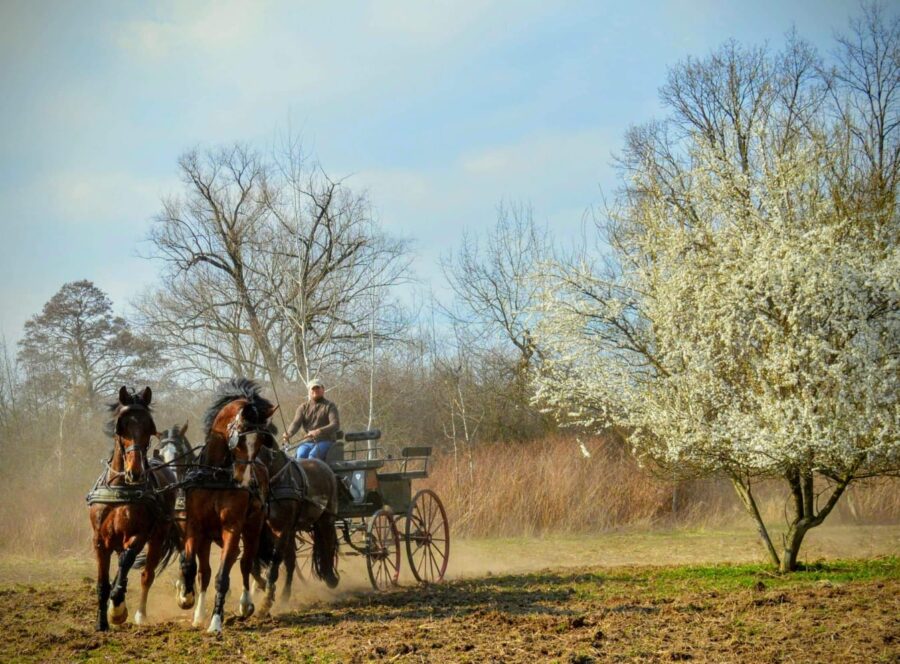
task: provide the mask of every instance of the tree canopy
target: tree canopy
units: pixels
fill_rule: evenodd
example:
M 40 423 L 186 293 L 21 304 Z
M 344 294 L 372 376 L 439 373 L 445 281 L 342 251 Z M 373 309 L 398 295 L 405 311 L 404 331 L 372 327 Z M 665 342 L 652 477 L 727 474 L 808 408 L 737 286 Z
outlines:
M 26 322 L 23 339 L 19 342 L 19 357 L 32 393 L 41 399 L 58 403 L 85 402 L 94 406 L 114 392 L 123 383 L 132 383 L 138 374 L 145 376 L 155 373 L 161 366 L 158 343 L 134 333 L 124 318 L 113 314 L 111 302 L 107 295 L 90 281 L 82 280 L 64 284 L 43 307 L 42 311 Z
M 547 266 L 537 339 L 546 357 L 536 382 L 538 399 L 569 422 L 595 428 L 617 425 L 627 431 L 634 448 L 653 461 L 681 474 L 726 472 L 759 526 L 771 557 L 786 570 L 794 568 L 804 533 L 824 520 L 851 481 L 900 469 L 900 298 L 897 201 L 900 92 L 900 22 L 884 23 L 872 7 L 850 37 L 841 39 L 837 64 L 829 70 L 809 46 L 792 36 L 780 54 L 729 43 L 703 60 L 689 59 L 672 69 L 660 95 L 671 114 L 667 119 L 631 129 L 620 163 L 624 186 L 601 231 L 612 250 L 604 266 L 583 260 Z M 780 556 L 753 500 L 752 482 L 759 477 L 783 477 L 791 490 L 793 508 Z

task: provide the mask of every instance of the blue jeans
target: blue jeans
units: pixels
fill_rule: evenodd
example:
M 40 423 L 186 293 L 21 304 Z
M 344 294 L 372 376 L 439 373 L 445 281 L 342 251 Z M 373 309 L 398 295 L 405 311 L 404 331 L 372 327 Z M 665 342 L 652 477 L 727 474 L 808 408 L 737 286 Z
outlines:
M 314 443 L 310 442 L 303 443 L 297 448 L 296 455 L 296 459 L 316 458 L 324 461 L 328 452 L 334 441 L 319 441 Z

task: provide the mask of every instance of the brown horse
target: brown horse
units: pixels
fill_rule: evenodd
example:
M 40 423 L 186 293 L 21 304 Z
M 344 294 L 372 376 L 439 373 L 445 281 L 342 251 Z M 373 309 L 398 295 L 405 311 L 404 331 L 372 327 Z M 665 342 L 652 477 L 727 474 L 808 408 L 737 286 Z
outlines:
M 88 497 L 90 519 L 93 530 L 93 545 L 97 562 L 98 631 L 109 630 L 109 620 L 118 625 L 126 621 L 128 613 L 125 601 L 128 574 L 142 548 L 147 545 L 146 559 L 141 578 L 142 589 L 139 607 L 134 618 L 136 624 L 145 624 L 147 596 L 156 574 L 167 564 L 173 552 L 180 548 L 178 534 L 172 523 L 174 493 L 160 491 L 176 480 L 168 468 L 154 468 L 148 463 L 147 452 L 151 437 L 156 435 L 156 429 L 149 407 L 152 395 L 149 386 L 137 395 L 130 394 L 124 385 L 119 391 L 118 402 L 112 405 L 114 444 L 107 471 L 100 477 Z M 112 589 L 109 582 L 110 559 L 114 551 L 119 554 L 119 568 Z
M 335 520 L 338 508 L 337 479 L 329 466 L 318 459 L 306 459 L 293 463 L 286 454 L 275 445 L 273 436 L 269 435 L 263 438 L 264 442 L 259 457 L 266 465 L 271 478 L 266 521 L 258 557 L 260 563 L 269 568 L 265 582 L 257 574 L 257 583 L 267 591 L 261 609 L 261 615 L 267 614 L 274 603 L 279 566 L 284 561 L 287 574 L 283 595 L 284 600 L 289 599 L 291 582 L 296 561 L 294 538 L 298 530 L 313 531 L 312 567 L 314 575 L 333 588 L 339 581 L 335 565 L 338 542 L 335 529 Z
M 224 617 L 224 602 L 229 586 L 230 571 L 239 554 L 239 541 L 243 546 L 240 567 L 243 579 L 243 589 L 238 610 L 240 617 L 249 617 L 254 610 L 249 591 L 249 578 L 265 517 L 264 508 L 268 483 L 268 474 L 264 465 L 256 460 L 258 447 L 254 433 L 262 431 L 277 408 L 259 394 L 259 387 L 252 381 L 242 378 L 233 380 L 220 386 L 215 401 L 205 415 L 206 440 L 197 467 L 188 473 L 185 500 L 186 530 L 182 576 L 183 589 L 177 601 L 181 608 L 190 608 L 195 605 L 194 586 L 199 556 L 201 586 L 194 613 L 194 626 L 201 626 L 205 616 L 205 598 L 211 575 L 209 559 L 211 546 L 214 541 L 222 548 L 219 570 L 216 579 L 216 596 L 208 632 L 221 633 Z

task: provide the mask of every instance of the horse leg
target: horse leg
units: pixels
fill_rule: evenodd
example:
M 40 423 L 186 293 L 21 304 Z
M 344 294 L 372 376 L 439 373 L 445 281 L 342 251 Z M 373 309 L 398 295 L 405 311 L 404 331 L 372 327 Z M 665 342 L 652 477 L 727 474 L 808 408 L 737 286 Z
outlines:
M 174 582 L 176 594 L 176 602 L 178 602 L 179 598 L 183 595 L 185 586 L 184 583 L 183 578 L 185 563 L 185 556 L 183 548 L 179 553 L 179 572 Z
M 265 592 L 266 588 L 266 581 L 262 575 L 261 566 L 258 560 L 255 560 L 251 572 L 254 582 L 254 592 L 256 591 Z
M 211 633 L 221 633 L 224 616 L 224 604 L 230 583 L 230 571 L 238 555 L 239 549 L 239 532 L 232 530 L 223 530 L 222 537 L 222 550 L 219 569 L 216 579 L 216 594 L 212 618 L 207 631 Z
M 131 538 L 128 542 L 124 551 L 118 555 L 118 570 L 112 584 L 110 595 L 110 603 L 108 607 L 108 617 L 113 624 L 123 624 L 127 618 L 128 613 L 125 598 L 127 590 L 127 576 L 144 543 L 137 538 Z
M 176 589 L 177 593 L 176 598 L 177 605 L 182 609 L 189 609 L 193 607 L 195 602 L 195 584 L 197 572 L 196 551 L 195 552 L 196 544 L 194 536 L 186 538 L 184 549 L 180 556 L 181 581 L 180 586 L 176 583 Z
M 143 539 L 134 536 L 130 541 L 125 550 L 119 557 L 119 567 L 115 582 L 110 594 L 111 604 L 109 608 L 109 620 L 115 624 L 121 624 L 126 621 L 128 613 L 125 598 L 127 587 L 127 576 L 138 554 L 143 547 L 144 543 Z
M 292 582 L 297 562 L 295 545 L 293 540 L 295 533 L 291 532 L 290 538 L 283 550 L 283 560 L 285 568 L 285 583 L 281 595 L 280 600 L 284 605 L 288 604 L 291 596 L 291 592 Z
M 277 535 L 274 530 L 272 534 L 276 534 L 275 541 L 273 545 L 272 558 L 266 581 L 266 592 L 260 612 L 260 616 L 267 616 L 275 601 L 276 584 L 278 577 L 279 570 L 288 533 L 284 531 Z
M 147 544 L 147 553 L 141 577 L 141 592 L 139 606 L 134 616 L 134 622 L 138 625 L 143 625 L 147 623 L 146 612 L 147 597 L 150 588 L 154 581 L 156 573 L 156 567 L 162 557 L 166 532 L 165 527 L 159 527 L 154 535 Z
M 200 589 L 194 613 L 193 621 L 193 625 L 197 627 L 201 626 L 205 618 L 206 608 L 206 596 L 211 578 L 210 551 L 212 543 L 211 539 L 203 538 L 198 544 L 199 569 L 200 573 Z
M 95 551 L 97 562 L 97 584 L 96 588 L 98 604 L 98 614 L 96 626 L 96 631 L 109 631 L 109 626 L 107 612 L 107 606 L 110 594 L 110 584 L 109 575 L 111 552 L 98 542 L 95 546 Z
M 239 603 L 239 614 L 243 619 L 251 616 L 255 609 L 251 599 L 249 584 L 250 576 L 254 562 L 257 556 L 261 531 L 264 526 L 264 522 L 261 512 L 258 519 L 250 519 L 244 526 L 241 536 L 243 547 L 240 564 L 243 586 L 242 593 Z M 266 589 L 267 597 L 274 592 L 274 587 L 271 583 L 271 569 L 277 569 L 277 561 L 273 561 L 269 574 L 270 582 Z

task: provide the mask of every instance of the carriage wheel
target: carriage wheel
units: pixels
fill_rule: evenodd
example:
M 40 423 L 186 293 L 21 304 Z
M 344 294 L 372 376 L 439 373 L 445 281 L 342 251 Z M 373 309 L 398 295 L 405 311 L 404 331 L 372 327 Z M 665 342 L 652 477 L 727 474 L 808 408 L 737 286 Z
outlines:
M 312 534 L 306 531 L 298 530 L 295 534 L 296 562 L 295 572 L 300 580 L 305 582 L 312 578 L 312 561 L 313 547 Z
M 398 584 L 400 565 L 400 549 L 399 534 L 389 511 L 384 509 L 380 509 L 370 518 L 366 534 L 366 562 L 368 574 L 373 587 L 378 590 L 384 590 Z
M 411 571 L 417 580 L 424 583 L 434 583 L 442 580 L 447 568 L 449 556 L 449 525 L 445 510 L 437 495 L 429 489 L 423 489 L 416 494 L 410 505 L 407 516 L 405 534 L 407 555 Z

